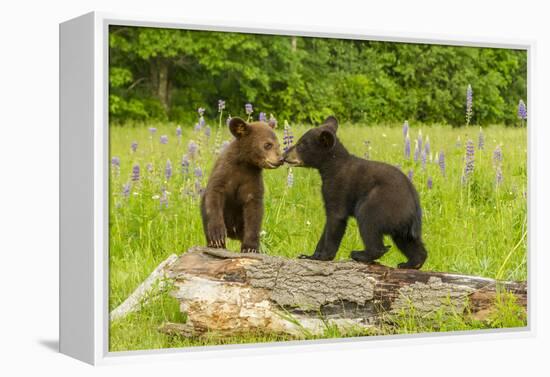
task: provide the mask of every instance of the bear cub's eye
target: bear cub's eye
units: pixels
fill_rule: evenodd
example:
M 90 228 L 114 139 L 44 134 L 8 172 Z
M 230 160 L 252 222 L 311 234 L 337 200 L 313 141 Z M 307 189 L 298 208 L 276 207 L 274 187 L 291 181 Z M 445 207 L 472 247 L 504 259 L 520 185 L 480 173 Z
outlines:
M 270 150 L 273 146 L 273 144 L 271 143 L 266 143 L 265 145 L 264 143 L 264 147 L 266 150 Z

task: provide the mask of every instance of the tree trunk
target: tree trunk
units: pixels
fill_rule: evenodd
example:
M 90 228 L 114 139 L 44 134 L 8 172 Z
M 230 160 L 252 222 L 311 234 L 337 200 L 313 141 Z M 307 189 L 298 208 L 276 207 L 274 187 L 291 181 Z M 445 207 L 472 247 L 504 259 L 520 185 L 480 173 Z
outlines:
M 188 316 L 185 324 L 168 323 L 161 327 L 162 332 L 187 336 L 198 336 L 213 332 L 221 336 L 229 336 L 250 333 L 264 333 L 284 335 L 300 338 L 311 335 L 322 335 L 328 325 L 337 326 L 342 333 L 381 326 L 401 311 L 414 309 L 417 314 L 428 314 L 440 310 L 471 315 L 477 319 L 485 319 L 492 312 L 497 292 L 503 290 L 515 295 L 519 304 L 525 307 L 527 303 L 527 288 L 525 282 L 502 282 L 479 277 L 423 271 L 394 269 L 380 265 L 367 265 L 352 261 L 326 262 L 276 257 L 258 254 L 236 254 L 226 250 L 194 247 L 166 268 L 166 276 L 174 282 L 173 295 L 180 301 L 180 310 Z
M 169 61 L 163 58 L 157 58 L 151 60 L 150 72 L 151 74 L 151 82 L 152 88 L 154 93 L 161 102 L 165 110 L 167 110 L 169 106 L 169 91 L 170 87 L 169 82 Z
M 165 109 L 167 110 L 169 106 L 169 64 L 167 60 L 161 58 L 159 61 L 159 68 L 158 73 L 159 71 L 158 88 L 158 96 Z

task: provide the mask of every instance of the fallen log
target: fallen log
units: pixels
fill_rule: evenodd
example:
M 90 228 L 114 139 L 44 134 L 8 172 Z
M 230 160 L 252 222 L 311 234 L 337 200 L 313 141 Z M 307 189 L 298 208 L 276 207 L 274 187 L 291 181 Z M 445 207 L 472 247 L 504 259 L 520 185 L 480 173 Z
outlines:
M 368 265 L 351 261 L 325 262 L 277 257 L 260 254 L 238 254 L 226 250 L 194 247 L 174 262 L 167 265 L 164 275 L 173 281 L 173 295 L 180 303 L 180 310 L 187 315 L 186 323 L 166 323 L 159 329 L 165 333 L 193 337 L 214 333 L 219 336 L 231 336 L 249 333 L 266 333 L 302 338 L 309 336 L 322 336 L 328 326 L 336 326 L 342 334 L 363 329 L 374 329 L 391 320 L 392 316 L 413 309 L 420 315 L 428 315 L 437 311 L 459 313 L 483 320 L 489 316 L 493 309 L 497 293 L 505 291 L 515 295 L 517 304 L 527 307 L 527 287 L 525 282 L 498 281 L 480 277 L 424 271 L 396 269 L 376 264 Z

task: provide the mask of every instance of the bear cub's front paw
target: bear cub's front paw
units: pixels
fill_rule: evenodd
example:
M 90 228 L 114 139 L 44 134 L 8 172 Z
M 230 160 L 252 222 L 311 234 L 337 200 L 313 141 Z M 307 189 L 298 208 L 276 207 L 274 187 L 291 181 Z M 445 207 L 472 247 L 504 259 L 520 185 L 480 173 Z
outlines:
M 224 225 L 219 225 L 213 224 L 208 226 L 207 235 L 208 243 L 208 247 L 217 248 L 225 248 L 226 230 Z
M 257 247 L 251 247 L 243 245 L 242 247 L 241 245 L 241 253 L 259 253 L 259 248 Z

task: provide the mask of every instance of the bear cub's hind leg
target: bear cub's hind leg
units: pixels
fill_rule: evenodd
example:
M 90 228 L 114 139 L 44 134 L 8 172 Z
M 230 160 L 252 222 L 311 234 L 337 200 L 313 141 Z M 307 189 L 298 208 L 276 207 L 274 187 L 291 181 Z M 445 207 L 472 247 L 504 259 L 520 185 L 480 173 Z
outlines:
M 352 251 L 351 258 L 356 261 L 366 263 L 372 263 L 384 255 L 391 247 L 383 244 L 383 233 L 374 222 L 363 219 L 362 221 L 358 218 L 360 235 L 364 243 L 365 249 L 364 251 Z
M 403 253 L 408 259 L 408 261 L 404 263 L 400 263 L 397 268 L 408 269 L 420 269 L 424 263 L 427 257 L 427 252 L 421 239 L 400 235 L 394 235 L 392 238 L 397 246 Z

